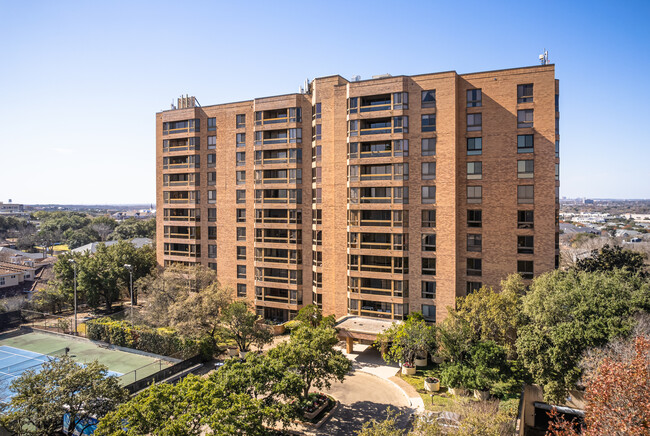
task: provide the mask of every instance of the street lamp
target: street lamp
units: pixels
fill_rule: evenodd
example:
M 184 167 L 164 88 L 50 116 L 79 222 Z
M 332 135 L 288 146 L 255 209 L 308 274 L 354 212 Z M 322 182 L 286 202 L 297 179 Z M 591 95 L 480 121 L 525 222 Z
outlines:
M 133 274 L 133 268 L 131 264 L 126 264 L 125 263 L 124 268 L 128 270 L 130 275 L 130 286 L 131 306 L 131 321 L 133 325 L 133 311 L 134 301 L 133 286 L 133 282 L 132 278 Z
M 77 329 L 77 264 L 75 260 L 76 259 L 69 259 L 69 262 L 73 265 L 74 277 L 74 334 L 76 335 L 78 334 Z

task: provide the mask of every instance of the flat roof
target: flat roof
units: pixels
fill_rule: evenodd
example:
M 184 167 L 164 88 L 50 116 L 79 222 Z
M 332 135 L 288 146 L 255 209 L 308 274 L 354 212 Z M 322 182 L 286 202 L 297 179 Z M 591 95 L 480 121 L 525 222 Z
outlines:
M 345 316 L 337 321 L 336 328 L 347 331 L 351 333 L 357 333 L 371 335 L 376 335 L 383 332 L 389 328 L 395 323 L 399 323 L 402 321 L 389 320 L 351 315 L 353 316 Z

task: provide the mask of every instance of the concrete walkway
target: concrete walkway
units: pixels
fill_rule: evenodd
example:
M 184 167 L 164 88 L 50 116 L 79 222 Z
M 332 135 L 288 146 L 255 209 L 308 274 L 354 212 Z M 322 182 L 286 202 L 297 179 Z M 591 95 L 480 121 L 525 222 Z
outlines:
M 397 364 L 388 364 L 382 359 L 381 354 L 378 350 L 369 345 L 354 344 L 353 352 L 349 354 L 346 353 L 345 346 L 339 347 L 346 357 L 352 361 L 354 370 L 364 372 L 380 378 L 391 383 L 401 390 L 408 400 L 410 407 L 420 412 L 425 410 L 424 403 L 422 398 L 413 386 L 403 380 L 398 376 L 400 368 Z

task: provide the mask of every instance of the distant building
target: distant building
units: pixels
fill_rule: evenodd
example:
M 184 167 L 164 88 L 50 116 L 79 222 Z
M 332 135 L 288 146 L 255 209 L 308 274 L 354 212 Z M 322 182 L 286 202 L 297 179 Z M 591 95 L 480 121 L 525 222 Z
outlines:
M 40 267 L 35 265 L 34 261 L 30 260 L 24 261 L 17 257 L 13 257 L 11 262 L 6 262 L 0 261 L 0 289 L 6 288 L 19 285 L 26 281 L 31 281 L 35 280 L 36 270 Z
M 140 219 L 145 219 L 154 218 L 156 215 L 155 210 L 146 209 L 142 210 L 123 211 L 117 212 L 111 215 L 112 218 L 118 221 L 120 221 L 131 218 Z
M 0 200 L 0 214 L 23 214 L 24 212 L 24 206 L 23 204 L 19 204 L 13 203 L 10 199 L 8 203 L 1 202 Z

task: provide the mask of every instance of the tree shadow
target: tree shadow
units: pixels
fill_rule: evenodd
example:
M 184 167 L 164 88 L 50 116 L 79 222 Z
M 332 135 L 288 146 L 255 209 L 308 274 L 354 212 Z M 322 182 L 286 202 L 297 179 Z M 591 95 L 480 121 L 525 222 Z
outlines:
M 400 428 L 406 428 L 410 426 L 410 417 L 413 410 L 408 407 L 397 407 L 393 405 L 372 402 L 370 401 L 361 401 L 350 404 L 340 404 L 338 409 L 329 421 L 319 429 L 318 434 L 329 435 L 352 435 L 359 431 L 365 423 L 374 420 L 380 421 L 386 419 L 388 409 L 398 413 L 397 421 Z

